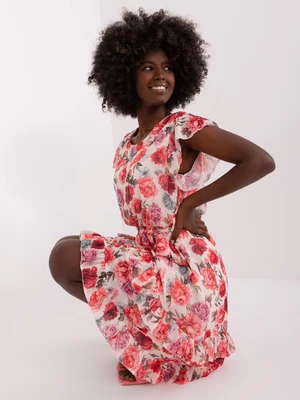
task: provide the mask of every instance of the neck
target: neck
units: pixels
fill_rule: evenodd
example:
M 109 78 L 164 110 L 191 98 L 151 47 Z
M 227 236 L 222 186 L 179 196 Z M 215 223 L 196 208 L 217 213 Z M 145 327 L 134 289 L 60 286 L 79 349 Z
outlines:
M 138 132 L 139 133 L 135 136 L 142 140 L 153 128 L 156 124 L 157 124 L 168 115 L 171 113 L 166 109 L 165 105 L 164 107 L 151 108 L 141 107 L 137 110 L 137 116 L 139 127 Z

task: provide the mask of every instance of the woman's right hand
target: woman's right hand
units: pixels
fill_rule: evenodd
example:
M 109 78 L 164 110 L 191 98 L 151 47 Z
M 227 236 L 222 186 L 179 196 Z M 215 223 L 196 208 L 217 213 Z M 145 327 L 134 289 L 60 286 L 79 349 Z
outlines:
M 186 221 L 185 223 L 185 227 L 188 231 L 194 235 L 204 236 L 209 239 L 210 239 L 210 234 L 209 236 L 208 230 L 205 223 L 202 219 L 202 217 L 200 213 L 197 209 L 194 209 L 192 213 L 192 220 L 190 221 Z

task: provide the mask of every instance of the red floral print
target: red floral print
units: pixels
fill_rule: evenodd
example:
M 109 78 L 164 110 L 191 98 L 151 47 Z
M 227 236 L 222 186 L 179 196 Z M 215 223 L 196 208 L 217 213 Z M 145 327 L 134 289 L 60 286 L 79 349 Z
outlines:
M 179 205 L 188 196 L 203 188 L 211 176 L 219 160 L 211 155 L 199 152 L 190 171 L 183 174 L 179 173 L 182 157 L 181 142 L 200 132 L 203 127 L 216 125 L 213 121 L 182 111 L 169 115 L 156 125 L 145 139 L 137 145 L 131 144 L 131 136 L 136 130 L 125 135 L 115 152 L 113 163 L 114 172 L 113 183 L 121 216 L 126 225 L 137 228 L 137 235 L 119 233 L 113 237 L 105 236 L 93 231 L 80 231 L 82 284 L 85 295 L 100 331 L 117 358 L 136 376 L 153 384 L 167 383 L 186 384 L 196 379 L 205 377 L 220 367 L 235 350 L 235 345 L 228 331 L 228 299 L 226 270 L 222 257 L 213 238 L 200 237 L 182 228 L 176 243 L 171 243 L 170 239 L 174 226 Z M 196 209 L 203 215 L 207 210 L 207 205 L 203 204 Z

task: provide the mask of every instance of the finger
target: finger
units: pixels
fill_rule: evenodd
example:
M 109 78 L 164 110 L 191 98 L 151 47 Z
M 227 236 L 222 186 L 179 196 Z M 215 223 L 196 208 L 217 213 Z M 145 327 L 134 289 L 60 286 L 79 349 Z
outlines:
M 197 233 L 196 234 L 200 236 L 204 236 L 209 239 L 210 239 L 210 236 L 208 232 L 204 230 L 197 230 Z
M 201 225 L 205 226 L 205 222 L 201 220 L 198 220 L 198 224 Z
M 202 229 L 207 231 L 207 228 L 204 222 L 202 221 L 200 221 L 199 224 L 199 229 Z
M 180 232 L 180 228 L 179 228 L 175 226 L 175 227 L 171 235 L 171 239 L 170 237 L 171 242 L 175 242 L 176 241 L 178 237 Z

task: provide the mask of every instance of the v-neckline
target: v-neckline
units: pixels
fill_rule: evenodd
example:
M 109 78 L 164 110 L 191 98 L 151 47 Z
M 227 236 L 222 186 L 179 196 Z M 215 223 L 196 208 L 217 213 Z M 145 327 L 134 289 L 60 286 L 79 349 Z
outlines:
M 152 136 L 151 134 L 157 126 L 161 124 L 164 120 L 173 115 L 173 113 L 171 113 L 168 115 L 160 121 L 155 125 L 144 139 L 137 143 L 132 143 L 132 141 L 131 141 L 137 131 L 138 131 L 139 127 L 134 130 L 129 136 L 129 141 L 131 146 L 136 146 L 142 143 L 146 143 L 145 142 L 148 138 Z

